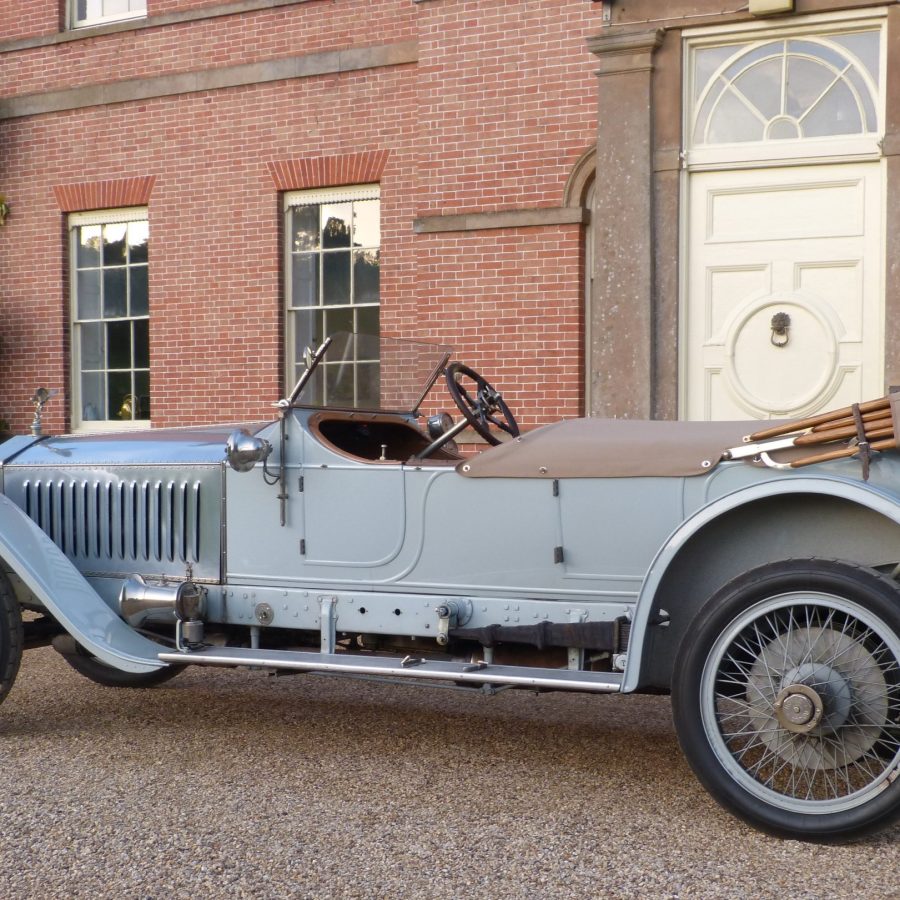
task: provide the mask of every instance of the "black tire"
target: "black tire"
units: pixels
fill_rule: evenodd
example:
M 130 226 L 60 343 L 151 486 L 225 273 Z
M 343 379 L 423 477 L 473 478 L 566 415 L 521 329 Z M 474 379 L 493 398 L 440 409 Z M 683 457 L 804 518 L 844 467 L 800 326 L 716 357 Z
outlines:
M 149 688 L 167 682 L 182 672 L 184 667 L 169 665 L 154 671 L 141 673 L 123 671 L 111 666 L 89 653 L 69 635 L 65 634 L 53 638 L 52 645 L 75 670 L 85 677 L 98 684 L 109 687 L 128 688 Z
M 697 777 L 723 807 L 755 827 L 779 836 L 823 842 L 853 839 L 884 827 L 900 816 L 900 586 L 872 569 L 838 561 L 810 559 L 785 561 L 763 566 L 738 577 L 715 594 L 699 613 L 679 648 L 672 687 L 673 713 L 680 744 Z
M 20 606 L 7 577 L 0 572 L 0 703 L 4 700 L 15 680 L 20 666 L 24 641 L 23 626 Z

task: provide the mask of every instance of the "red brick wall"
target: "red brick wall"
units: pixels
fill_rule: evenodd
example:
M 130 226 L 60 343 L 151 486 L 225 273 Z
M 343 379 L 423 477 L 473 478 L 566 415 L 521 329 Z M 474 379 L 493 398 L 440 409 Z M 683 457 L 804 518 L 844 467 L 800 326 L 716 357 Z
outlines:
M 42 0 L 0 0 L 0 41 L 54 34 L 58 32 L 62 19 L 61 7 L 65 0 L 51 0 L 47 3 Z
M 131 31 L 16 52 L 0 52 L 0 95 L 6 96 L 260 60 L 312 51 L 418 40 L 419 63 L 126 103 L 0 121 L 0 187 L 12 211 L 0 234 L 0 415 L 24 431 L 33 412 L 26 401 L 38 384 L 68 389 L 66 224 L 53 188 L 123 178 L 155 176 L 149 207 L 151 230 L 151 353 L 153 420 L 156 425 L 271 416 L 269 404 L 283 394 L 281 198 L 268 167 L 275 160 L 387 152 L 382 179 L 382 321 L 385 334 L 443 340 L 500 387 L 525 425 L 579 414 L 583 363 L 581 228 L 571 225 L 416 235 L 412 225 L 418 215 L 559 206 L 570 169 L 594 136 L 596 80 L 584 37 L 599 28 L 599 4 L 570 0 L 550 3 L 442 0 L 315 0 L 298 5 L 174 26 Z M 51 402 L 45 418 L 51 431 L 65 428 L 66 395 Z M 210 4 L 151 1 L 150 14 Z M 27 7 L 44 9 L 57 4 L 34 0 Z
M 423 4 L 420 26 L 420 108 L 423 116 L 421 174 L 428 188 L 419 207 L 421 212 L 497 211 L 522 205 L 559 206 L 563 185 L 578 156 L 596 139 L 596 59 L 585 48 L 586 37 L 600 28 L 599 4 L 569 0 L 561 2 L 509 2 L 505 0 L 468 0 L 464 2 L 435 2 Z
M 502 394 L 522 427 L 526 427 L 580 414 L 583 355 L 582 299 L 580 277 L 583 264 L 579 228 L 570 226 L 444 235 L 421 235 L 418 260 L 421 298 L 416 318 L 420 332 L 455 347 L 457 357 L 481 372 Z M 431 395 L 431 403 L 443 399 Z
M 0 97 L 57 89 L 82 84 L 97 84 L 138 77 L 148 77 L 256 62 L 305 53 L 416 39 L 414 6 L 409 0 L 345 0 L 327 3 L 322 0 L 244 14 L 201 19 L 196 22 L 102 34 L 88 39 L 0 54 Z M 34 0 L 49 7 L 49 0 Z

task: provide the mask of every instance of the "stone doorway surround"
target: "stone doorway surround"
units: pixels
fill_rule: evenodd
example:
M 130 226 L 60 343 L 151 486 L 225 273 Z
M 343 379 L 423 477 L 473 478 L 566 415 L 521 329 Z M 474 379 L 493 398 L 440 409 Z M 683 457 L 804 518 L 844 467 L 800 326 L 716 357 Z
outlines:
M 674 419 L 678 417 L 680 200 L 682 157 L 682 32 L 686 29 L 788 19 L 799 25 L 803 16 L 837 11 L 886 9 L 887 19 L 887 68 L 893 72 L 900 63 L 900 9 L 896 4 L 863 0 L 796 0 L 792 15 L 761 19 L 725 0 L 675 0 L 665 5 L 665 18 L 659 17 L 660 4 L 651 0 L 610 3 L 609 24 L 588 40 L 588 48 L 598 59 L 598 110 L 597 171 L 594 207 L 594 278 L 587 310 L 592 338 L 588 349 L 590 380 L 590 416 Z M 885 318 L 889 324 L 900 314 L 900 92 L 888 81 L 883 149 L 886 165 Z M 886 329 L 884 388 L 900 384 L 900 332 Z

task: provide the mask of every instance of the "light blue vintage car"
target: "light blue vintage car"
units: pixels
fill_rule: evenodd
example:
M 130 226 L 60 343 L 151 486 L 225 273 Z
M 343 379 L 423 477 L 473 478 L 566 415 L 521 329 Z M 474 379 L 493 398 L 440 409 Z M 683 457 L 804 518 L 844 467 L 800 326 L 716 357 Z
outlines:
M 262 424 L 55 437 L 19 435 L 0 446 L 0 699 L 13 685 L 23 649 L 51 642 L 79 672 L 104 685 L 147 687 L 174 677 L 186 666 L 247 666 L 448 684 L 489 694 L 507 688 L 596 692 L 671 692 L 679 740 L 699 779 L 726 808 L 762 830 L 808 840 L 843 840 L 887 825 L 900 815 L 900 461 L 894 446 L 892 397 L 748 437 L 748 424 L 577 420 L 561 422 L 521 435 L 499 392 L 441 347 L 344 334 L 307 353 L 305 370 L 291 396 L 277 403 L 277 420 Z M 441 375 L 463 416 L 455 426 L 445 413 L 421 422 L 417 412 Z M 453 439 L 470 425 L 495 447 L 461 457 Z

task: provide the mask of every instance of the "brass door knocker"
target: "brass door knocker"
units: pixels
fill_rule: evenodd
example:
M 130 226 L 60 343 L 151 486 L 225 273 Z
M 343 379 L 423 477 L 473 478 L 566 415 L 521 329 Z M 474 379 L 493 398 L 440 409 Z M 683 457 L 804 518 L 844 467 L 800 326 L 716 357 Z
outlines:
M 788 331 L 791 325 L 791 320 L 789 314 L 782 312 L 774 314 L 771 320 L 771 341 L 772 345 L 780 348 L 788 344 L 790 338 Z

